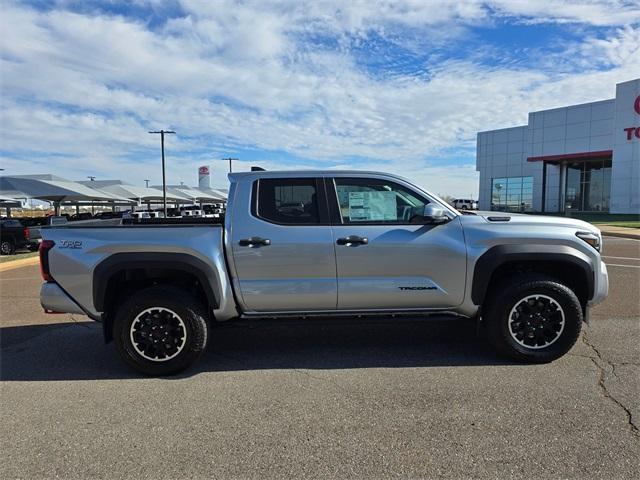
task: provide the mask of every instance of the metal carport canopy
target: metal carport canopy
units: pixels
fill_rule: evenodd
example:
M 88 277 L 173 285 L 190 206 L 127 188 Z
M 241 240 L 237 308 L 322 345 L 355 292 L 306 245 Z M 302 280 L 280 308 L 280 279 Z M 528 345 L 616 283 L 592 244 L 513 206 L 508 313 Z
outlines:
M 5 208 L 5 207 L 14 208 L 21 208 L 24 204 L 23 200 L 27 199 L 14 198 L 10 196 L 6 196 L 3 194 L 7 192 L 0 192 L 0 207 Z
M 143 203 L 158 202 L 163 202 L 163 193 L 160 189 L 136 186 L 128 184 L 120 180 L 99 180 L 97 181 L 82 181 L 81 184 L 91 188 L 106 192 Z M 186 196 L 167 191 L 167 201 L 173 203 L 192 203 L 192 199 Z
M 22 198 L 42 200 L 58 203 L 65 202 L 120 202 L 127 199 L 107 192 L 86 187 L 79 182 L 75 182 L 53 175 L 45 174 L 47 175 L 27 175 L 5 176 L 0 177 L 0 191 L 11 191 L 13 195 Z
M 199 202 L 203 203 L 210 202 L 219 202 L 224 201 L 224 198 L 212 191 L 207 191 L 202 189 L 190 187 L 185 185 L 171 185 L 167 187 L 167 191 L 181 195 L 183 195 L 189 198 L 194 202 Z
M 209 188 L 202 188 L 198 187 L 193 189 L 204 193 L 210 196 L 210 198 L 215 199 L 214 201 L 219 202 L 226 202 L 227 200 L 228 195 L 222 191 L 220 190 Z

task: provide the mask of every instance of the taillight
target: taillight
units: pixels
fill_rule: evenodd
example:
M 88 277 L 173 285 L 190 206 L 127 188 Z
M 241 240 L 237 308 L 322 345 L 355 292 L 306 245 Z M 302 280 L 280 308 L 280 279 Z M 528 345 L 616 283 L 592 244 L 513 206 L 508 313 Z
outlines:
M 27 240 L 31 239 L 30 238 L 30 233 L 29 228 L 24 228 L 24 238 Z
M 42 240 L 39 247 L 39 254 L 41 275 L 44 281 L 49 282 L 55 281 L 54 280 L 50 273 L 49 268 L 49 261 L 48 254 L 50 249 L 54 247 L 55 243 L 51 240 Z

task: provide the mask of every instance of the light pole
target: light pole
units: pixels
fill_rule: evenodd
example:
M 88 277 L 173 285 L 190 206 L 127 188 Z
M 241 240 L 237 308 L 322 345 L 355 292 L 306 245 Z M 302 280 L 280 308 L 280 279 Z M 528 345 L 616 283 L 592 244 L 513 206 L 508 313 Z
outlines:
M 150 180 L 149 179 L 145 179 L 144 181 L 147 189 L 148 187 L 149 189 L 149 184 Z
M 91 203 L 91 211 L 92 217 L 95 213 L 95 211 L 93 201 Z M 95 181 L 96 176 L 87 176 L 87 177 L 91 182 Z M 78 205 L 76 205 L 76 213 L 79 213 Z
M 175 131 L 162 130 L 158 131 L 149 131 L 150 134 L 161 134 L 161 143 L 162 165 L 163 192 L 163 207 L 165 219 L 167 216 L 166 190 L 165 160 L 164 145 L 164 138 L 165 134 L 175 134 Z
M 232 161 L 236 160 L 237 162 L 238 158 L 234 158 L 228 157 L 230 158 L 223 158 L 222 160 L 228 161 L 229 163 L 229 173 L 232 173 Z

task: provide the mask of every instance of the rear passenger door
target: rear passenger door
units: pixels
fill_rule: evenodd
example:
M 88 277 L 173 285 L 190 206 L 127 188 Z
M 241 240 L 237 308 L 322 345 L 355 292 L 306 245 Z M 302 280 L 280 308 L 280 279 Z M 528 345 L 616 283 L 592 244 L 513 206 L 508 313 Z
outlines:
M 240 186 L 252 190 L 244 192 L 239 191 L 234 198 L 234 210 L 237 220 L 231 223 L 231 240 L 238 287 L 245 310 L 257 312 L 332 310 L 336 308 L 337 292 L 335 257 L 331 228 L 328 217 L 326 196 L 321 178 L 258 178 L 249 186 L 249 182 L 240 182 Z M 243 204 L 250 195 L 250 202 Z

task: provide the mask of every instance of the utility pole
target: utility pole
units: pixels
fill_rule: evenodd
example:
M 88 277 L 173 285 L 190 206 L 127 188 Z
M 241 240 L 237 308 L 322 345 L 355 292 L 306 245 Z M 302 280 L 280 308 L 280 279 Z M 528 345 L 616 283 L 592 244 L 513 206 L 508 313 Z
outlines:
M 149 184 L 150 180 L 148 179 L 146 179 L 144 180 L 146 188 L 149 188 Z
M 165 160 L 164 145 L 164 138 L 165 134 L 175 134 L 175 131 L 162 130 L 158 131 L 149 131 L 150 134 L 161 134 L 161 143 L 162 165 L 163 192 L 163 207 L 165 219 L 167 216 L 166 190 Z
M 95 176 L 87 176 L 88 179 L 90 179 L 90 181 L 95 181 L 96 176 L 95 178 Z
M 222 160 L 228 161 L 229 163 L 229 173 L 232 173 L 232 161 L 236 160 L 237 162 L 238 158 L 234 158 L 228 157 L 230 158 L 223 158 Z

